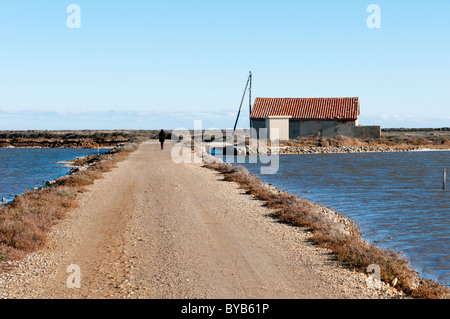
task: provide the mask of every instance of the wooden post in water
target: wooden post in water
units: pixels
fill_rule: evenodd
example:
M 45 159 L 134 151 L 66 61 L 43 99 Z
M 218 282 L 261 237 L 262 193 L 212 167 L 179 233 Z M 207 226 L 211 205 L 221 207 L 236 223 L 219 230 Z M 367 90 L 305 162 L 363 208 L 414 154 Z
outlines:
M 444 168 L 443 175 L 443 190 L 447 189 L 446 188 L 446 168 Z

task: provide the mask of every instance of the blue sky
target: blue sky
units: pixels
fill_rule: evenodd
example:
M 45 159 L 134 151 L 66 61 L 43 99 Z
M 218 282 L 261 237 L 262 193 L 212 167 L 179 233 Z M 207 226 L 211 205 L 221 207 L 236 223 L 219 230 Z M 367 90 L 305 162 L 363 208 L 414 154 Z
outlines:
M 195 120 L 203 120 L 203 128 L 229 128 L 233 126 L 249 70 L 253 72 L 253 97 L 359 97 L 361 104 L 360 124 L 388 127 L 435 127 L 450 126 L 450 0 L 414 1 L 349 0 L 345 1 L 233 1 L 170 1 L 36 0 L 0 0 L 0 129 L 135 129 L 192 128 Z M 79 5 L 81 12 L 81 29 L 68 29 L 66 8 L 72 3 Z M 381 8 L 381 29 L 369 29 L 366 22 L 370 14 L 365 10 L 372 2 Z M 248 127 L 248 106 L 246 102 L 239 127 Z

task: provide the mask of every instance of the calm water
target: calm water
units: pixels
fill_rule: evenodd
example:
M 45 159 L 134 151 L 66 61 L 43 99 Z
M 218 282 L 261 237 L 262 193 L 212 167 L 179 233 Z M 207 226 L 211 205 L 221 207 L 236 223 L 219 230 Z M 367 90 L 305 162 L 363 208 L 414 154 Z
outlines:
M 68 173 L 70 169 L 62 164 L 57 162 L 75 159 L 77 157 L 88 155 L 97 154 L 97 149 L 18 149 L 0 148 L 0 198 L 5 197 L 8 201 L 12 200 L 11 194 L 21 194 L 27 190 L 43 186 L 45 181 L 53 180 Z M 108 150 L 104 149 L 99 152 L 103 153 Z
M 419 271 L 422 276 L 450 285 L 450 182 L 447 183 L 447 191 L 442 190 L 443 168 L 450 174 L 450 151 L 436 152 L 342 154 L 280 155 L 280 167 L 278 173 L 273 175 L 260 175 L 262 180 L 289 192 L 331 208 L 359 223 L 364 239 L 381 247 L 394 249 L 403 252 L 415 270 Z M 259 174 L 259 164 L 244 164 L 252 173 Z

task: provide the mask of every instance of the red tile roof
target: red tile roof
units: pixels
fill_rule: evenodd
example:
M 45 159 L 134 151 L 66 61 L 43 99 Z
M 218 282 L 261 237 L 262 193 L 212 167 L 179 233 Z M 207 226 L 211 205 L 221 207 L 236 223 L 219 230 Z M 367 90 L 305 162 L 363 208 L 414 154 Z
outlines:
M 356 120 L 360 112 L 359 107 L 359 98 L 355 97 L 351 97 L 349 98 L 256 98 L 250 117 L 254 119 L 263 118 L 270 116 L 292 116 L 293 119 L 329 119 L 352 120 Z

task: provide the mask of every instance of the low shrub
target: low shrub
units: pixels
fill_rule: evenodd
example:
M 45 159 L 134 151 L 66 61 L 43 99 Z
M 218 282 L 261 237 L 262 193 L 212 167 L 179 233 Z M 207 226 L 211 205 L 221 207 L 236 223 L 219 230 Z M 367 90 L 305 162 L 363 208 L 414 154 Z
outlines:
M 58 188 L 44 188 L 34 191 L 29 191 L 20 196 L 16 197 L 11 204 L 1 208 L 0 223 L 0 244 L 3 248 L 1 254 L 5 257 L 11 258 L 10 252 L 14 250 L 16 256 L 21 254 L 17 254 L 17 250 L 27 253 L 40 248 L 45 241 L 46 235 L 57 222 L 65 217 L 67 212 L 71 209 L 78 207 L 74 193 L 70 190 L 64 187 Z M 11 248 L 6 250 L 5 246 Z
M 102 175 L 100 171 L 90 170 L 86 170 L 84 171 L 80 171 L 70 175 L 62 177 L 56 180 L 56 184 L 60 186 L 75 187 L 80 187 L 85 186 L 92 185 L 96 179 L 98 179 L 102 178 Z
M 448 296 L 448 288 L 441 285 L 440 284 L 428 279 L 423 279 L 419 286 L 411 292 L 412 297 L 422 299 L 439 299 L 443 297 L 441 296 Z
M 103 160 L 98 162 L 94 165 L 94 169 L 99 171 L 103 173 L 105 172 L 109 172 L 113 169 L 117 167 L 116 162 L 114 161 Z

